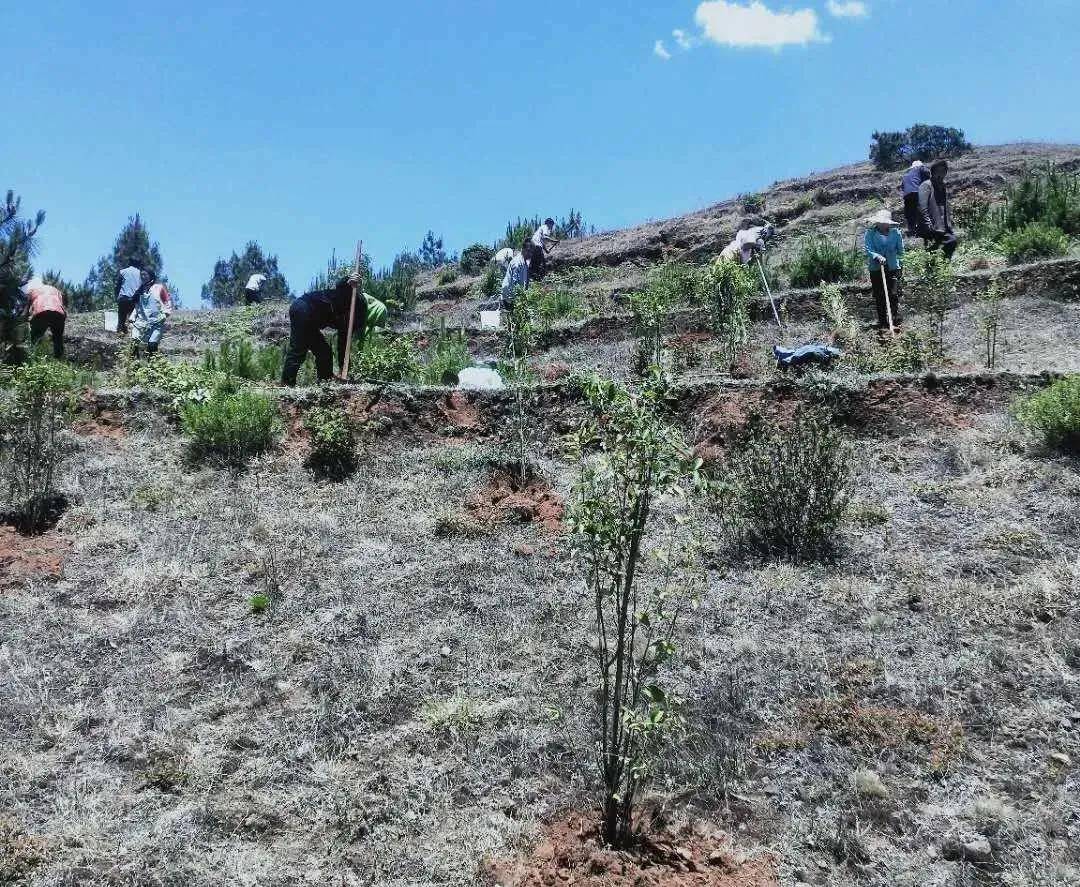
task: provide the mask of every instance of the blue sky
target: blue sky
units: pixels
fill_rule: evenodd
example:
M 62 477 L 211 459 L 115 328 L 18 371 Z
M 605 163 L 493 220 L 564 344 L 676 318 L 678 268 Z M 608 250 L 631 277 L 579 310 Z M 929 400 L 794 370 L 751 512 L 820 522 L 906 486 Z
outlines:
M 525 5 L 485 0 L 439 4 L 407 0 L 378 4 L 341 0 L 163 3 L 69 0 L 5 3 L 5 84 L 6 125 L 0 132 L 0 186 L 15 188 L 27 209 L 48 211 L 37 265 L 80 280 L 133 212 L 140 211 L 165 255 L 166 271 L 192 306 L 215 261 L 253 238 L 276 254 L 293 288 L 303 289 L 334 248 L 349 255 L 359 237 L 379 265 L 418 245 L 429 228 L 445 234 L 450 249 L 495 239 L 511 216 L 581 211 L 600 230 L 685 212 L 780 179 L 865 158 L 871 131 L 925 122 L 960 126 L 978 144 L 1023 140 L 1080 141 L 1080 106 L 1074 97 L 1080 42 L 1080 3 L 1070 0 L 719 0 L 641 4 L 600 0 Z

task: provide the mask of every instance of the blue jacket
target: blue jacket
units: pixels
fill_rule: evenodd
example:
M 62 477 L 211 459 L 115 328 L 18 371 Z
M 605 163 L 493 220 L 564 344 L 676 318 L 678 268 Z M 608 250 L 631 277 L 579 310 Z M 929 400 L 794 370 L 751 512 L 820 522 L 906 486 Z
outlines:
M 899 270 L 902 266 L 902 261 L 905 249 L 903 237 L 898 228 L 893 228 L 887 236 L 879 233 L 875 226 L 867 229 L 864 241 L 868 267 L 872 275 L 877 272 L 879 265 L 875 258 L 875 254 L 884 256 L 887 260 L 889 270 Z

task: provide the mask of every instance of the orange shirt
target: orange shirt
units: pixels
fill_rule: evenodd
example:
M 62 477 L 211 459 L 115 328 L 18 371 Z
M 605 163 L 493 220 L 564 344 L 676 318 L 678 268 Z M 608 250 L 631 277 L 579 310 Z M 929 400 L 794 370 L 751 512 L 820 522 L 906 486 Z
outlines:
M 66 314 L 64 306 L 62 293 L 56 287 L 46 284 L 39 284 L 29 291 L 29 311 L 31 318 L 43 312 L 54 312 L 62 314 Z

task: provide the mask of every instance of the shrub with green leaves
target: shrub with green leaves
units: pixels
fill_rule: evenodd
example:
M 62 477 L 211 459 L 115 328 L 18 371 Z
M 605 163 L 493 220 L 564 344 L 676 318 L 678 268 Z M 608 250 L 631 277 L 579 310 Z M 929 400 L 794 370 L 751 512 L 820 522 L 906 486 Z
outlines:
M 275 345 L 258 346 L 246 335 L 226 335 L 219 344 L 217 352 L 209 351 L 204 355 L 203 368 L 210 373 L 220 373 L 228 377 L 251 381 L 276 381 L 280 378 L 284 359 L 283 346 Z
M 706 288 L 713 329 L 724 344 L 724 354 L 728 362 L 732 364 L 736 361 L 739 352 L 749 341 L 749 307 L 758 291 L 758 282 L 751 267 L 719 257 L 710 267 L 706 276 Z
M 533 301 L 536 315 L 545 326 L 549 326 L 559 321 L 577 319 L 585 315 L 585 309 L 579 296 L 573 291 L 559 287 L 541 286 L 533 286 L 529 287 L 529 296 Z
M 1000 247 L 1006 256 L 1010 264 L 1019 264 L 1045 258 L 1059 257 L 1068 253 L 1070 246 L 1070 241 L 1066 234 L 1058 228 L 1041 223 L 1035 222 L 1017 230 L 1003 234 L 998 241 Z
M 1046 389 L 1022 401 L 1015 409 L 1016 418 L 1027 429 L 1041 438 L 1047 446 L 1075 455 L 1080 455 L 1080 376 L 1072 376 L 1056 382 Z
M 945 355 L 944 326 L 948 311 L 954 307 L 956 299 L 955 277 L 950 261 L 939 251 L 918 251 L 909 252 L 907 259 L 906 280 L 910 302 L 925 315 L 928 326 L 928 342 L 933 356 L 941 360 Z
M 436 275 L 435 280 L 438 285 L 446 285 L 452 283 L 457 280 L 460 275 L 459 269 L 455 266 L 451 265 L 446 265 L 439 270 Z
M 1080 174 L 1065 172 L 1051 164 L 1043 167 L 1028 169 L 1021 179 L 1006 191 L 1004 207 L 998 212 L 996 219 L 999 228 L 1004 231 L 1018 231 L 1034 224 L 1039 224 L 1047 228 L 1055 228 L 1069 235 L 1080 236 Z
M 231 392 L 217 390 L 204 399 L 192 399 L 183 404 L 181 411 L 181 423 L 184 431 L 190 438 L 189 453 L 193 461 L 208 459 L 235 467 L 242 466 L 253 456 L 266 452 L 274 443 L 279 423 L 277 404 L 270 396 L 249 390 Z
M 865 261 L 861 254 L 852 250 L 847 250 L 825 237 L 805 238 L 800 244 L 798 251 L 787 269 L 792 287 L 816 287 L 823 283 L 835 283 L 859 279 L 865 272 Z
M 47 360 L 28 364 L 18 368 L 11 374 L 10 387 L 0 399 L 0 480 L 4 505 L 10 512 L 20 530 L 27 533 L 36 533 L 45 529 L 49 513 L 56 496 L 56 479 L 72 450 L 71 441 L 65 433 L 75 408 L 74 372 L 65 364 Z
M 351 366 L 352 371 L 360 378 L 382 382 L 415 382 L 420 378 L 422 371 L 421 358 L 416 346 L 411 340 L 404 336 L 390 337 L 373 331 L 354 350 Z
M 447 331 L 444 323 L 427 349 L 426 361 L 421 371 L 421 381 L 429 385 L 456 385 L 460 372 L 473 363 L 469 350 L 467 340 L 462 331 Z
M 798 562 L 829 555 L 837 546 L 837 534 L 848 502 L 853 466 L 852 450 L 823 414 L 804 410 L 789 426 L 769 425 L 758 419 L 753 422 L 729 466 L 726 504 L 736 519 L 733 527 L 736 539 L 753 551 Z
M 357 462 L 355 421 L 339 406 L 313 408 L 305 417 L 305 427 L 310 435 L 311 449 L 308 458 L 308 466 L 316 475 L 332 479 L 340 479 L 348 476 L 356 470 Z
M 673 309 L 700 301 L 703 290 L 701 274 L 693 267 L 682 263 L 670 262 L 653 269 L 649 274 L 644 288 L 631 294 L 630 305 L 634 320 L 635 333 L 638 339 L 638 350 L 635 369 L 639 374 L 646 375 L 650 366 L 661 367 L 663 359 L 663 327 Z
M 479 275 L 484 271 L 495 255 L 495 250 L 483 244 L 478 243 L 470 246 L 463 250 L 460 257 L 459 265 L 462 273 L 469 275 Z

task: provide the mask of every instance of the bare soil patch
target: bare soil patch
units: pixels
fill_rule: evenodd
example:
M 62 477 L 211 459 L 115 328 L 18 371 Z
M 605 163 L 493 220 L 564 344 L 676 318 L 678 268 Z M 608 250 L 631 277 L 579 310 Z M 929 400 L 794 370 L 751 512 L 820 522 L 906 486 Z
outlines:
M 618 851 L 603 846 L 595 820 L 577 813 L 554 821 L 537 845 L 527 854 L 515 861 L 491 864 L 487 871 L 492 883 L 505 887 L 560 887 L 565 884 L 578 884 L 593 887 L 661 887 L 772 887 L 779 884 L 772 860 L 767 858 L 749 860 L 732 850 L 719 832 L 702 836 L 687 828 L 676 833 L 661 829 L 630 850 Z
M 516 472 L 500 468 L 494 474 L 490 482 L 467 499 L 466 510 L 481 526 L 490 529 L 509 523 L 536 524 L 547 532 L 555 534 L 562 532 L 565 507 L 563 500 L 551 487 L 547 480 L 538 475 L 530 475 L 524 483 Z
M 54 531 L 35 537 L 22 535 L 13 527 L 0 525 L 0 588 L 7 587 L 27 578 L 57 579 L 61 577 L 71 542 Z

